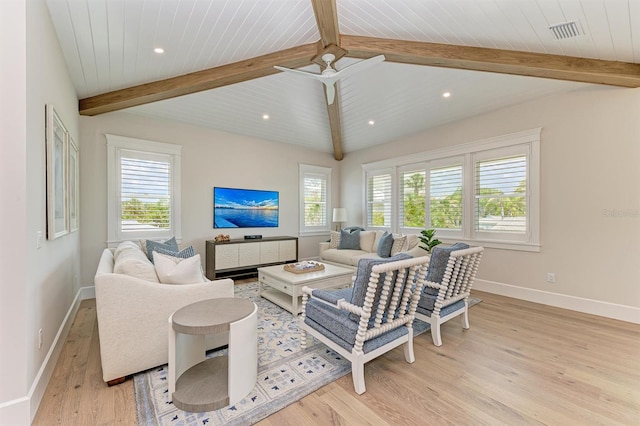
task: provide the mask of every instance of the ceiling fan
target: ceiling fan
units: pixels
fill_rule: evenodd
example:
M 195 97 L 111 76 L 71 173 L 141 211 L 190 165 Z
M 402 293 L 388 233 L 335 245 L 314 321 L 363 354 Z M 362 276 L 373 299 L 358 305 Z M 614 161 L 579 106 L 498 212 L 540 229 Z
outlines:
M 320 74 L 277 66 L 273 67 L 279 70 L 317 79 L 325 85 L 328 106 L 334 102 L 335 94 L 335 83 L 341 78 L 349 76 L 356 72 L 386 60 L 384 55 L 379 55 L 356 63 L 346 67 L 338 71 L 331 67 L 331 63 L 335 60 L 335 56 L 331 53 L 327 53 L 322 56 L 322 60 L 326 63 L 326 68 Z

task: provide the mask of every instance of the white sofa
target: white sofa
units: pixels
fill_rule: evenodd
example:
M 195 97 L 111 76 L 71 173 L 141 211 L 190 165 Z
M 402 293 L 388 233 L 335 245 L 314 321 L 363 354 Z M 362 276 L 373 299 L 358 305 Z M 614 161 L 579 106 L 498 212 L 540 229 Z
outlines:
M 360 231 L 360 250 L 344 249 L 339 249 L 339 237 L 340 233 L 331 231 L 331 242 L 321 242 L 319 257 L 321 262 L 357 269 L 359 260 L 365 258 L 380 258 L 377 253 L 378 244 L 384 232 L 382 231 Z M 419 247 L 419 240 L 418 235 L 394 235 L 394 244 L 391 255 L 398 254 L 402 252 L 410 254 L 414 257 L 418 257 L 428 255 L 426 251 Z
M 168 363 L 168 318 L 177 309 L 200 300 L 224 297 L 234 297 L 234 282 L 230 279 L 225 279 L 194 284 L 161 284 L 150 275 L 148 279 L 114 272 L 114 249 L 105 249 L 102 255 L 94 278 L 103 380 L 111 385 L 123 382 L 126 376 Z M 146 255 L 140 249 L 141 256 L 131 250 L 137 262 L 132 275 L 145 276 L 140 274 L 142 269 L 148 274 L 150 270 L 141 259 L 146 259 Z M 207 350 L 227 344 L 225 335 L 207 339 Z

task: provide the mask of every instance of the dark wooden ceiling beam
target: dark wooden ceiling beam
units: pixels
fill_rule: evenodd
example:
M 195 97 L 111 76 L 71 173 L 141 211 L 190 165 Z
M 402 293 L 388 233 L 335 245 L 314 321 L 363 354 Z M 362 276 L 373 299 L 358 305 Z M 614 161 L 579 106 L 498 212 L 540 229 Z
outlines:
M 347 56 L 364 59 L 381 54 L 385 55 L 386 61 L 422 65 L 482 71 L 600 84 L 628 87 L 640 87 L 640 64 L 580 58 L 546 54 L 452 45 L 345 35 L 340 35 L 341 47 L 348 51 Z
M 291 68 L 296 68 L 310 65 L 317 52 L 317 43 L 312 43 L 221 66 L 183 75 L 119 90 L 79 100 L 80 115 L 94 115 L 118 110 L 220 87 L 271 75 L 280 72 L 272 67 L 278 65 Z

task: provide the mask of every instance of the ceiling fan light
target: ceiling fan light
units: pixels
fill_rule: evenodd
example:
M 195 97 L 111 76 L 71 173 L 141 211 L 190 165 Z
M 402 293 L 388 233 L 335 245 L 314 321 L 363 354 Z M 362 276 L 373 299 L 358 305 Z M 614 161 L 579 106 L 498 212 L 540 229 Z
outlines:
M 452 95 L 451 94 L 450 92 L 444 92 L 442 95 L 442 97 L 447 98 L 448 98 Z

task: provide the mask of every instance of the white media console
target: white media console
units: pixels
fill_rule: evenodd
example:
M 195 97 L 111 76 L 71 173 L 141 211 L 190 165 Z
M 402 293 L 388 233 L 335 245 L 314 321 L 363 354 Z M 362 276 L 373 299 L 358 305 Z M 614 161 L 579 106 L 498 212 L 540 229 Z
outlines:
M 256 272 L 258 267 L 294 262 L 298 260 L 298 237 L 282 236 L 276 237 L 267 237 L 260 239 L 242 239 L 220 242 L 212 240 L 206 241 L 206 277 L 212 280 L 222 276 L 229 277 L 244 275 L 248 273 Z

